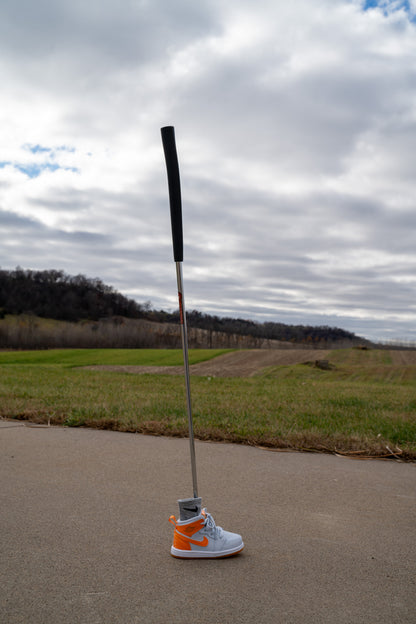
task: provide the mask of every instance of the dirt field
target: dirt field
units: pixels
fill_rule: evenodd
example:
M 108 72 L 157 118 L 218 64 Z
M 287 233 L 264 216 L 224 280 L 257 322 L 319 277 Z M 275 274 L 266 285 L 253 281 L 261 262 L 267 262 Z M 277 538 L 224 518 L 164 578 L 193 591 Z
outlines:
M 236 351 L 220 356 L 211 360 L 190 366 L 190 374 L 197 376 L 226 377 L 252 377 L 261 372 L 264 368 L 277 365 L 291 365 L 308 361 L 327 359 L 330 352 L 325 350 L 303 349 L 275 350 L 260 350 Z M 101 366 L 89 366 L 88 369 L 125 372 L 136 374 L 183 374 L 183 366 L 177 366 L 158 367 L 152 366 Z
M 416 350 L 391 350 L 389 352 L 392 359 L 393 365 L 402 366 L 407 366 L 416 365 Z

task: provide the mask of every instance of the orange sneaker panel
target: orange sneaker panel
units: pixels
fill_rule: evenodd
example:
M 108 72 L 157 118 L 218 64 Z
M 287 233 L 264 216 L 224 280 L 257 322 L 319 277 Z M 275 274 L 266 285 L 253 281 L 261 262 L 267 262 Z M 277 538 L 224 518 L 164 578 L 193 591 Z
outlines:
M 174 548 L 175 548 L 179 550 L 191 550 L 191 545 L 189 541 L 184 537 L 179 534 L 175 531 L 174 533 L 173 544 Z
M 173 546 L 179 550 L 191 550 L 191 543 L 204 545 L 205 547 L 208 543 L 208 539 L 206 538 L 201 542 L 192 540 L 191 537 L 204 527 L 204 520 L 200 519 L 194 522 L 184 525 L 178 525 L 174 516 L 170 516 L 169 521 L 176 526 L 175 527 L 173 542 Z
M 177 528 L 180 532 L 189 536 L 192 536 L 204 527 L 204 520 L 201 519 L 197 521 L 187 525 L 183 525 L 177 526 Z

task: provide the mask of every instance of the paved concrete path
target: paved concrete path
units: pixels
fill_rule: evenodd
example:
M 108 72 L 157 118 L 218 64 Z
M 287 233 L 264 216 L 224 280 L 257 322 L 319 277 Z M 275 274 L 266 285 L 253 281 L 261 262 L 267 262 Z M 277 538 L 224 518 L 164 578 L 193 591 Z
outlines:
M 169 555 L 172 529 L 167 517 L 177 511 L 176 498 L 191 495 L 188 441 L 84 429 L 27 427 L 20 423 L 0 421 L 0 464 L 1 486 L 0 511 L 0 620 L 2 624 L 202 623 L 415 624 L 416 616 L 416 465 L 377 461 L 356 461 L 323 455 L 270 452 L 236 445 L 196 443 L 199 486 L 205 504 L 222 527 L 241 533 L 247 546 L 240 556 L 223 560 L 176 560 Z

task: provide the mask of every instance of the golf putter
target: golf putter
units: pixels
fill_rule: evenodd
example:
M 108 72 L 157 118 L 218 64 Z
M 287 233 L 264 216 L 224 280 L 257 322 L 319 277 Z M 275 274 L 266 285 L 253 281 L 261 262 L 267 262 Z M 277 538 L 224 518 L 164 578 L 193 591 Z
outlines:
M 176 266 L 181 334 L 184 364 L 189 435 L 190 450 L 194 500 L 198 497 L 195 451 L 191 400 L 189 366 L 187 329 L 185 305 L 182 274 L 183 248 L 182 207 L 179 169 L 176 146 L 174 126 L 162 127 L 161 132 L 167 170 L 169 194 L 174 259 Z
M 173 514 L 168 520 L 174 527 L 174 534 L 171 555 L 177 558 L 220 558 L 232 556 L 242 551 L 244 547 L 242 537 L 238 534 L 225 531 L 216 525 L 212 515 L 208 513 L 206 509 L 201 509 L 201 499 L 198 495 L 191 400 L 187 329 L 182 274 L 183 248 L 182 213 L 179 168 L 176 148 L 174 128 L 170 126 L 161 128 L 162 139 L 167 170 L 169 193 L 174 259 L 176 267 L 182 344 L 185 376 L 190 450 L 193 486 L 193 498 L 179 500 L 180 516 L 177 520 Z

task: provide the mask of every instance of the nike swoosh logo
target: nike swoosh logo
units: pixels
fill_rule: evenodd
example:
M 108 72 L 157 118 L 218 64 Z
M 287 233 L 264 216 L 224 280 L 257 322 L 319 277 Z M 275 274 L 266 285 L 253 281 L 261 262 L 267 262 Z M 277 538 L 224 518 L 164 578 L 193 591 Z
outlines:
M 181 533 L 176 529 L 176 531 L 180 536 L 184 538 L 191 544 L 198 545 L 204 547 L 208 546 L 209 542 L 208 538 L 206 536 L 201 540 L 194 540 L 185 535 Z
M 183 508 L 184 510 L 192 512 L 197 512 L 198 510 L 198 506 L 197 508 L 196 506 L 191 508 L 185 507 Z

